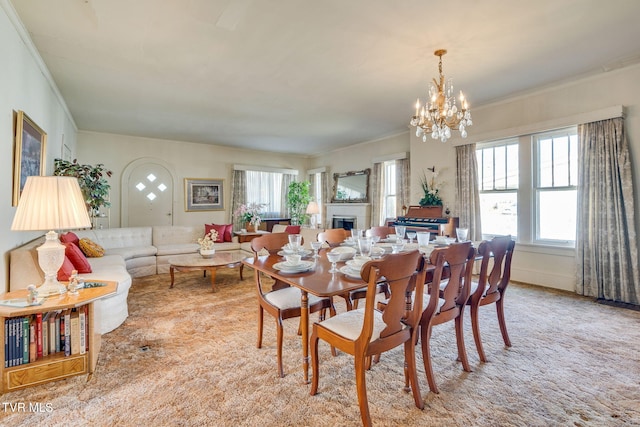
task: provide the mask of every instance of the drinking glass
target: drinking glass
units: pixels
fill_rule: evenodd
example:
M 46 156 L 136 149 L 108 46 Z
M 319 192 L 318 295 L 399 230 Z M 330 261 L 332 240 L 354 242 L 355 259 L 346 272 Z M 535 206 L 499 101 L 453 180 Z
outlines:
M 331 269 L 328 271 L 331 273 L 335 273 L 340 271 L 337 268 L 337 263 L 340 259 L 341 255 L 342 254 L 331 251 L 327 252 L 327 258 L 332 264 Z
M 289 234 L 288 238 L 290 247 L 294 252 L 295 253 L 297 253 L 300 249 L 301 244 L 302 240 L 302 236 L 299 234 Z
M 360 252 L 360 255 L 370 257 L 371 253 L 372 242 L 370 238 L 364 237 L 360 237 L 358 240 L 358 244 Z
M 353 239 L 357 241 L 362 235 L 362 231 L 363 230 L 354 228 L 352 229 L 351 230 L 351 235 Z
M 418 243 L 419 251 L 423 253 L 426 253 L 427 249 L 426 249 L 429 244 L 430 241 L 430 237 L 431 233 L 429 232 L 417 232 L 417 239 Z
M 456 235 L 459 242 L 463 242 L 467 241 L 468 233 L 468 228 L 456 228 Z
M 405 235 L 406 230 L 406 226 L 397 225 L 396 227 L 395 225 L 395 233 L 396 231 L 397 240 L 403 240 Z
M 311 246 L 314 251 L 314 253 L 313 257 L 315 258 L 319 258 L 318 252 L 319 250 L 322 246 L 322 242 L 316 241 L 312 241 L 311 244 Z
M 398 242 L 394 243 L 391 245 L 393 254 L 397 254 L 401 252 L 404 248 L 405 244 L 403 241 L 399 240 Z
M 416 238 L 417 232 L 415 231 L 407 231 L 406 235 L 410 240 L 409 244 L 410 243 L 411 244 L 413 243 L 413 239 Z

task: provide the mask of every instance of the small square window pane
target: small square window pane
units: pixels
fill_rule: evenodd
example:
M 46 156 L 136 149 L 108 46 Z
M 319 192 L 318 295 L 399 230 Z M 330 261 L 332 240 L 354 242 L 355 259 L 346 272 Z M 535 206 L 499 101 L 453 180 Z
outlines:
M 507 189 L 517 189 L 519 184 L 519 167 L 518 148 L 518 144 L 509 144 L 507 147 Z
M 490 235 L 505 235 L 509 234 L 513 236 L 517 235 L 517 192 L 501 192 L 499 193 L 486 193 L 480 194 L 482 233 Z
M 157 177 L 155 175 L 151 174 L 150 173 L 147 177 L 147 179 L 151 182 L 155 181 L 155 180 Z
M 164 192 L 167 188 L 168 187 L 164 184 L 162 183 L 157 186 L 157 188 L 162 192 Z
M 554 175 L 553 187 L 564 187 L 569 185 L 569 141 L 567 136 L 556 138 L 554 138 L 553 147 Z
M 146 196 L 149 200 L 153 201 L 157 196 L 153 193 L 152 192 L 150 193 Z
M 139 191 L 143 191 L 146 187 L 143 183 L 139 182 L 136 186 L 136 187 Z
M 540 191 L 538 195 L 538 239 L 545 240 L 575 241 L 576 223 L 577 190 L 566 190 L 564 191 Z
M 506 183 L 506 146 L 500 146 L 495 148 L 494 152 L 495 158 L 495 189 L 499 189 L 502 190 L 507 188 Z
M 538 172 L 538 187 L 553 187 L 553 160 L 552 156 L 553 150 L 553 139 L 541 139 L 538 144 L 539 165 Z

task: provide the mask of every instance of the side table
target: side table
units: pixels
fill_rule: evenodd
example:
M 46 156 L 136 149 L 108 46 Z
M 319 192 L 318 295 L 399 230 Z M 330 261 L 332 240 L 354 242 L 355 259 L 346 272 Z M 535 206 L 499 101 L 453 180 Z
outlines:
M 238 239 L 239 243 L 250 242 L 251 240 L 264 234 L 268 234 L 270 232 L 261 230 L 258 230 L 254 232 L 234 232 L 234 235 L 238 237 Z

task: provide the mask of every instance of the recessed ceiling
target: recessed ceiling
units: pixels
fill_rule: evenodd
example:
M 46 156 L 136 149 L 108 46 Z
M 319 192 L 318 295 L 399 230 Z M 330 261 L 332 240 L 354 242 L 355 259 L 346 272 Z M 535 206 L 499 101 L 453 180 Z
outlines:
M 473 108 L 523 91 L 637 62 L 640 57 L 640 0 L 560 0 L 451 0 L 446 2 L 369 0 L 126 0 L 12 0 L 14 6 L 60 90 L 80 130 L 113 133 L 302 154 L 313 154 L 406 131 L 416 97 L 424 97 L 428 82 L 437 75 L 438 58 L 432 54 L 439 47 L 449 51 L 443 58 L 444 76 L 453 78 L 457 89 L 463 89 Z

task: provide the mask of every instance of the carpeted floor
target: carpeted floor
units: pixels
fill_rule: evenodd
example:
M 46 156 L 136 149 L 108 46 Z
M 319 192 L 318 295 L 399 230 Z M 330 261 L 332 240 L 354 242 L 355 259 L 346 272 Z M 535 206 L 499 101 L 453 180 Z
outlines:
M 344 353 L 332 358 L 328 346 L 321 344 L 320 394 L 309 396 L 309 386 L 302 384 L 300 339 L 296 334 L 298 323 L 293 319 L 285 322 L 284 362 L 286 378 L 276 377 L 274 320 L 266 315 L 263 349 L 256 349 L 256 298 L 250 269 L 244 282 L 238 283 L 237 271 L 223 270 L 217 274 L 218 292 L 212 293 L 209 280 L 198 273 L 179 273 L 174 289 L 168 289 L 168 274 L 135 279 L 129 297 L 129 318 L 120 328 L 104 336 L 97 370 L 91 379 L 81 376 L 3 395 L 0 424 L 10 426 L 141 426 L 145 425 L 214 426 L 354 426 L 361 425 L 355 390 L 352 358 Z M 415 408 L 412 397 L 403 391 L 402 348 L 385 354 L 367 375 L 367 386 L 373 423 L 382 426 L 414 425 L 427 426 L 621 426 L 640 425 L 640 312 L 598 304 L 586 298 L 529 286 L 512 284 L 507 294 L 506 316 L 513 347 L 506 349 L 502 343 L 493 307 L 483 310 L 480 322 L 489 363 L 480 364 L 466 317 L 466 341 L 473 372 L 465 373 L 457 361 L 453 324 L 435 327 L 432 342 L 435 375 L 441 391 L 438 395 L 429 392 L 418 346 L 419 371 L 425 410 Z M 41 404 L 42 412 L 11 411 L 9 403 Z

